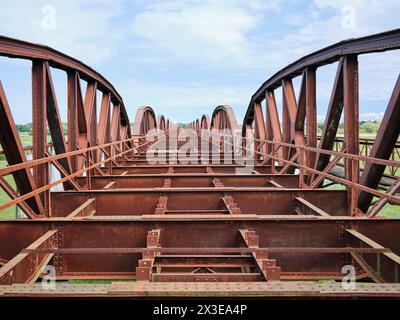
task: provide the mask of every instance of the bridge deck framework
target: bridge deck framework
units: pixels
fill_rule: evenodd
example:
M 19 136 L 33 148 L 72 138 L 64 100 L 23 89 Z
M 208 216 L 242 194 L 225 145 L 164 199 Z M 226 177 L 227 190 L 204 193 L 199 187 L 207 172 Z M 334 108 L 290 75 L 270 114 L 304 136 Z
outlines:
M 182 128 L 147 106 L 138 108 L 132 129 L 121 97 L 112 85 L 98 73 L 82 63 L 50 48 L 0 36 L 0 55 L 32 60 L 33 160 L 27 161 L 25 151 L 20 142 L 6 94 L 0 82 L 0 140 L 8 166 L 0 169 L 0 185 L 11 200 L 0 205 L 0 211 L 18 205 L 27 218 L 0 221 L 0 297 L 16 296 L 43 297 L 135 297 L 152 296 L 262 297 L 303 296 L 334 297 L 361 296 L 400 297 L 399 267 L 400 263 L 400 218 L 377 217 L 386 204 L 399 204 L 398 153 L 400 80 L 396 83 L 375 141 L 361 141 L 358 136 L 358 54 L 398 49 L 400 45 L 400 30 L 385 33 L 339 43 L 305 57 L 286 67 L 264 83 L 252 98 L 240 130 L 231 106 L 218 106 L 210 117 L 205 115 Z M 321 65 L 337 62 L 338 69 L 322 135 L 318 139 L 316 123 L 316 71 Z M 64 70 L 67 76 L 68 108 L 68 136 L 64 134 L 51 75 L 52 68 Z M 52 289 L 43 285 L 51 265 L 58 281 L 66 281 Z M 280 86 L 283 91 L 282 120 L 279 119 L 274 93 Z M 341 113 L 344 111 L 345 133 L 343 138 L 336 138 Z M 295 96 L 292 79 L 298 75 L 302 78 L 299 97 Z M 58 170 L 61 178 L 56 181 L 50 180 L 49 167 Z M 98 90 L 102 95 L 99 118 L 96 99 Z M 110 284 L 93 284 L 91 280 L 109 280 Z M 86 93 L 81 90 L 81 79 L 86 80 Z M 70 284 L 71 280 L 85 280 L 86 284 Z M 51 137 L 51 145 L 46 144 L 47 129 Z M 342 185 L 339 189 L 328 189 L 331 184 Z M 348 285 L 348 277 L 355 281 L 355 287 Z M 6 177 L 12 177 L 16 185 L 15 189 Z M 62 192 L 52 189 L 62 185 Z

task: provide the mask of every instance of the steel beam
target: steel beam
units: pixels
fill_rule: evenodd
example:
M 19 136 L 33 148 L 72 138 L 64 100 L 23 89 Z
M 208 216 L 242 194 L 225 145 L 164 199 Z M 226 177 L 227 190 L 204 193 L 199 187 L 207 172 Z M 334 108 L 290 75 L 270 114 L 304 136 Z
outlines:
M 283 141 L 281 129 L 279 119 L 279 117 L 276 104 L 274 92 L 268 92 L 266 93 L 267 105 L 267 111 L 268 109 L 267 116 L 266 116 L 270 124 L 271 130 L 273 134 L 273 140 L 278 143 Z M 277 152 L 279 157 L 283 159 L 284 153 L 281 147 Z
M 52 141 L 52 145 L 54 148 L 55 154 L 62 154 L 68 151 L 67 149 L 64 131 L 61 118 L 59 111 L 52 79 L 50 69 L 48 64 L 46 61 L 45 65 L 46 85 L 46 114 L 47 122 L 49 129 Z M 60 165 L 62 166 L 66 173 L 71 173 L 71 167 L 69 158 L 64 158 L 59 161 Z M 69 182 L 64 183 L 64 187 L 66 190 L 73 189 L 73 185 Z
M 399 75 L 387 107 L 369 156 L 374 158 L 389 159 L 393 149 L 397 142 L 400 132 L 399 120 L 400 116 L 400 77 Z M 366 163 L 361 178 L 360 183 L 371 188 L 377 188 L 380 181 L 385 170 L 385 166 L 373 164 L 374 163 Z M 361 192 L 359 196 L 358 205 L 359 209 L 366 213 L 372 201 L 373 197 L 372 195 L 364 192 Z
M 46 119 L 47 113 L 47 104 L 46 85 L 47 87 L 46 64 L 44 60 L 34 60 L 32 66 L 32 132 L 33 158 L 34 160 L 44 158 L 47 151 L 47 123 Z M 44 164 L 33 168 L 33 175 L 36 187 L 43 187 L 49 183 L 49 169 L 48 165 Z M 43 214 L 49 215 L 49 194 L 47 191 L 39 196 L 43 205 Z
M 315 68 L 308 68 L 305 72 L 305 86 L 306 96 L 305 100 L 306 110 L 306 125 L 307 123 L 306 132 L 306 141 L 308 146 L 315 148 L 317 147 L 317 117 L 316 94 L 316 72 Z M 307 152 L 307 166 L 311 168 L 314 166 L 316 155 L 312 152 Z
M 72 192 L 52 192 L 52 208 L 53 216 L 64 217 L 85 201 L 95 197 L 97 205 L 96 216 L 116 216 L 120 215 L 127 216 L 154 215 L 154 211 L 159 201 L 160 195 L 168 197 L 168 205 L 165 214 L 183 214 L 192 215 L 211 214 L 217 211 L 226 210 L 223 200 L 223 196 L 232 196 L 235 202 L 241 210 L 244 219 L 246 214 L 261 215 L 296 215 L 294 209 L 297 202 L 293 197 L 300 196 L 332 215 L 347 215 L 348 210 L 346 192 L 342 190 L 313 190 L 291 189 L 271 187 L 257 188 L 252 187 L 246 188 L 229 187 L 217 188 L 213 187 L 205 188 L 161 188 L 113 189 Z M 117 196 L 119 201 L 114 201 Z
M 11 165 L 25 162 L 27 161 L 11 112 L 1 81 L 0 82 L 0 140 L 8 164 Z M 35 182 L 29 169 L 24 170 L 20 170 L 13 173 L 13 177 L 17 187 L 18 192 L 21 194 L 26 194 L 32 192 L 36 187 Z M 40 197 L 36 196 L 26 201 L 30 208 L 34 211 L 36 215 L 43 213 L 43 207 Z M 34 217 L 30 212 L 26 212 L 30 217 Z
M 343 60 L 340 60 L 338 66 L 332 93 L 328 107 L 327 115 L 325 121 L 319 145 L 319 149 L 332 150 L 335 139 L 339 125 L 340 119 L 342 114 L 343 106 Z M 329 156 L 325 154 L 317 154 L 315 165 L 315 169 L 321 171 L 328 165 L 329 161 Z
M 359 153 L 359 90 L 358 61 L 357 56 L 351 56 L 344 57 L 343 74 L 343 83 L 344 87 L 343 91 L 344 115 L 344 129 L 345 131 L 344 136 L 346 149 L 346 153 L 358 155 Z M 346 179 L 354 183 L 358 183 L 359 179 L 359 162 L 346 159 L 345 162 L 345 173 Z M 351 209 L 351 215 L 358 215 L 357 201 L 358 197 L 358 191 L 353 189 L 349 189 L 348 196 L 349 206 Z
M 400 220 L 377 220 L 348 218 L 280 220 L 282 219 L 237 221 L 230 219 L 221 221 L 196 219 L 191 221 L 139 220 L 117 217 L 113 219 L 104 219 L 85 221 L 73 219 L 26 221 L 3 221 L 0 225 L 0 242 L 18 233 L 20 242 L 12 242 L 0 248 L 0 258 L 9 259 L 21 252 L 39 236 L 44 234 L 48 228 L 57 228 L 62 235 L 62 242 L 58 242 L 58 248 L 76 248 L 76 255 L 71 252 L 54 252 L 57 256 L 57 275 L 62 279 L 99 279 L 122 278 L 130 273 L 131 280 L 135 276 L 134 268 L 142 257 L 140 250 L 148 250 L 146 244 L 148 231 L 155 229 L 162 229 L 161 248 L 155 249 L 170 254 L 190 254 L 190 249 L 198 254 L 197 249 L 201 249 L 204 254 L 217 254 L 217 251 L 223 252 L 225 248 L 238 254 L 240 249 L 239 245 L 238 230 L 247 228 L 256 232 L 260 248 L 272 248 L 267 258 L 276 259 L 284 272 L 300 273 L 310 269 L 316 272 L 340 272 L 343 262 L 342 257 L 343 253 L 339 250 L 329 250 L 329 247 L 346 247 L 363 248 L 361 244 L 353 241 L 351 237 L 345 237 L 346 242 L 341 242 L 347 225 L 361 233 L 388 248 L 396 255 L 400 252 L 399 243 L 391 235 L 395 233 L 399 226 Z M 394 268 L 388 269 L 383 264 L 381 270 L 388 279 L 394 279 Z M 97 251 L 90 252 L 89 248 L 109 248 L 111 252 Z M 377 253 L 364 251 L 364 257 L 375 257 Z M 122 251 L 117 248 L 136 248 L 139 250 Z M 302 247 L 293 253 L 290 248 L 281 247 Z M 315 249 L 301 252 L 304 248 Z M 278 251 L 274 252 L 274 247 L 280 247 Z M 326 253 L 320 247 L 327 247 Z M 349 250 L 347 255 L 354 251 Z

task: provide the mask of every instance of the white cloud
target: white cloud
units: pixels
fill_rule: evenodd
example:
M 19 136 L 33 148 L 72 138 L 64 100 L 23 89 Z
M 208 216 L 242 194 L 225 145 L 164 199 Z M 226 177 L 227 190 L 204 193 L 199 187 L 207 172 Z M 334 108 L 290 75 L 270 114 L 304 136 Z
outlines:
M 237 118 L 243 116 L 251 95 L 254 89 L 250 86 L 230 85 L 224 85 L 210 86 L 204 81 L 193 81 L 183 84 L 178 84 L 158 82 L 148 82 L 140 80 L 134 80 L 128 79 L 119 84 L 120 93 L 124 96 L 125 104 L 129 105 L 128 112 L 131 119 L 133 119 L 137 108 L 143 105 L 149 105 L 155 108 L 157 114 L 164 114 L 167 118 L 171 118 L 178 122 L 189 122 L 198 117 L 204 114 L 210 114 L 217 105 L 223 104 L 232 105 Z
M 314 0 L 313 10 L 304 24 L 300 29 L 292 32 L 291 35 L 292 40 L 297 41 L 305 45 L 309 45 L 313 47 L 325 44 L 331 44 L 336 41 L 340 41 L 352 37 L 357 37 L 393 29 L 398 27 L 397 14 L 400 8 L 400 3 L 396 0 L 387 0 L 383 1 L 377 0 L 338 0 L 334 1 L 328 0 Z M 348 22 L 354 19 L 354 24 Z
M 384 114 L 384 112 L 369 112 L 365 113 L 361 113 L 360 116 L 360 120 L 363 121 L 368 121 L 381 120 L 383 118 Z
M 299 13 L 294 16 L 290 13 L 286 15 L 288 23 L 296 26 L 274 41 L 270 47 L 272 51 L 279 52 L 283 51 L 289 53 L 290 60 L 285 61 L 284 65 L 321 48 L 349 38 L 358 37 L 398 28 L 398 13 L 400 9 L 400 2 L 396 0 L 381 1 L 377 0 L 314 0 L 308 11 Z M 400 64 L 400 54 L 397 50 L 392 52 L 366 55 L 359 56 L 360 66 L 360 99 L 365 100 L 375 101 L 380 100 L 388 100 L 398 75 Z M 325 92 L 320 96 L 329 99 L 331 87 L 331 80 L 318 75 L 318 87 Z M 349 16 L 354 13 L 354 25 L 347 23 Z M 328 75 L 333 78 L 334 74 Z M 387 106 L 382 104 L 381 108 Z
M 80 59 L 89 64 L 96 64 L 109 58 L 116 53 L 116 45 L 120 40 L 120 33 L 113 31 L 112 20 L 122 13 L 121 0 L 114 1 L 98 0 L 93 1 L 85 0 L 53 1 L 40 1 L 18 0 L 20 1 L 2 1 L 0 13 L 0 32 L 1 34 L 47 45 Z M 43 21 L 48 18 L 49 11 L 44 8 L 51 6 L 55 8 L 55 29 L 43 27 Z
M 246 64 L 251 62 L 252 56 L 253 43 L 249 40 L 249 33 L 255 28 L 262 17 L 260 13 L 264 10 L 277 10 L 280 1 L 265 2 L 251 1 L 247 3 L 236 1 L 172 1 L 172 2 L 152 4 L 136 16 L 133 22 L 132 27 L 134 34 L 146 41 L 141 49 L 147 50 L 147 56 L 151 58 L 154 54 L 156 57 L 163 56 L 165 61 L 176 58 L 179 62 L 188 63 L 205 63 L 213 65 L 223 65 Z
M 156 1 L 147 1 L 147 8 L 152 10 L 159 11 L 178 11 L 186 8 L 190 8 L 199 5 L 204 5 L 211 6 L 216 5 L 224 7 L 239 7 L 248 8 L 256 10 L 265 10 L 280 11 L 281 7 L 282 0 L 249 0 L 245 1 L 241 0 L 164 0 L 160 1 L 154 0 Z
M 343 39 L 374 33 L 397 27 L 400 2 L 393 0 L 382 1 L 364 0 L 347 1 L 315 0 L 311 4 L 301 0 L 273 1 L 255 0 L 197 0 L 139 1 L 133 6 L 127 1 L 121 0 L 111 1 L 105 0 L 35 1 L 21 0 L 4 2 L 0 6 L 0 33 L 6 35 L 46 44 L 77 58 L 101 71 L 106 70 L 109 79 L 121 93 L 133 119 L 136 108 L 142 104 L 150 104 L 156 107 L 157 112 L 189 120 L 211 110 L 218 104 L 231 104 L 240 119 L 246 110 L 250 97 L 262 82 L 283 67 L 304 55 Z M 398 74 L 400 64 L 399 53 L 394 52 L 360 57 L 360 98 L 372 101 L 368 109 L 361 112 L 379 112 L 385 107 Z M 333 65 L 318 71 L 319 113 L 323 114 L 330 96 L 335 69 Z M 56 8 L 56 30 L 42 29 L 42 7 L 49 4 Z M 351 5 L 355 8 L 356 18 L 355 29 L 343 29 L 343 6 Z

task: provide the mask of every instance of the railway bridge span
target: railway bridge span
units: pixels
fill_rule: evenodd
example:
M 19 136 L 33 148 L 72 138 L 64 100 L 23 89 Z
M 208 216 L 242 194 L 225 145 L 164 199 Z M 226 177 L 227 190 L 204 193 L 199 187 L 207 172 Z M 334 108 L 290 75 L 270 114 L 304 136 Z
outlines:
M 374 140 L 359 139 L 359 55 L 400 49 L 400 29 L 384 33 L 343 41 L 305 56 L 284 68 L 265 81 L 250 99 L 243 123 L 239 124 L 231 106 L 218 105 L 211 115 L 203 114 L 185 126 L 157 113 L 157 108 L 146 106 L 138 108 L 135 116 L 129 114 L 117 89 L 97 72 L 80 61 L 48 47 L 0 36 L 0 55 L 32 61 L 32 158 L 28 161 L 17 131 L 7 94 L 0 82 L 0 141 L 7 166 L 0 168 L 0 186 L 10 199 L 0 205 L 0 212 L 17 205 L 24 214 L 23 218 L 0 221 L 0 297 L 17 296 L 83 296 L 104 297 L 127 296 L 207 296 L 263 297 L 272 296 L 400 296 L 400 218 L 381 215 L 384 207 L 400 205 L 399 154 L 398 138 L 400 130 L 400 76 L 394 85 L 377 135 Z M 338 65 L 322 133 L 317 135 L 317 75 L 319 67 L 334 63 Z M 52 77 L 52 69 L 65 71 L 68 115 L 66 133 L 63 127 Z M 58 282 L 56 288 L 49 289 L 41 284 L 52 269 Z M 343 113 L 344 137 L 336 136 Z M 293 81 L 298 77 L 302 80 L 296 97 Z M 59 173 L 60 178 L 54 181 L 49 174 L 51 168 Z M 356 287 L 345 286 L 344 278 L 355 280 Z M 282 102 L 276 99 L 276 90 L 282 90 Z M 84 284 L 70 283 L 76 279 L 85 280 Z M 92 283 L 103 279 L 109 283 Z M 54 191 L 58 185 L 63 191 Z

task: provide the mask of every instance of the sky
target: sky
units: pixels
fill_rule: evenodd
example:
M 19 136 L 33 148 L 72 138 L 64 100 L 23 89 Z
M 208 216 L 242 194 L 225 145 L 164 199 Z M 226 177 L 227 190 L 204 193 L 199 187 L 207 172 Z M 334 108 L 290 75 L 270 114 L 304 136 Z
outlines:
M 92 0 L 44 1 L 18 0 L 10 1 L 0 0 L 0 34 L 50 46 L 82 61 L 94 68 L 112 83 L 123 98 L 130 120 L 134 120 L 136 109 L 143 105 L 151 105 L 157 114 L 162 114 L 176 122 L 189 122 L 205 114 L 211 114 L 216 105 L 227 104 L 232 106 L 240 124 L 251 96 L 264 81 L 286 65 L 311 52 L 345 39 L 381 32 L 400 27 L 398 16 L 400 5 L 399 0 L 334 0 L 316 0 L 312 1 L 294 0 L 244 0 L 168 0 L 164 1 Z M 360 120 L 373 120 L 381 118 L 400 70 L 400 52 L 394 51 L 360 57 Z M 31 101 L 30 62 L 0 57 L 0 77 L 17 124 L 31 122 Z M 318 69 L 317 81 L 318 119 L 324 119 L 336 68 L 334 64 Z M 58 70 L 52 70 L 61 117 L 66 120 L 66 74 Z M 297 91 L 300 80 L 295 78 L 294 83 Z M 276 92 L 278 100 L 281 92 Z

